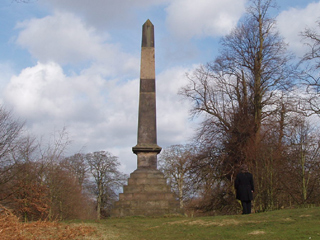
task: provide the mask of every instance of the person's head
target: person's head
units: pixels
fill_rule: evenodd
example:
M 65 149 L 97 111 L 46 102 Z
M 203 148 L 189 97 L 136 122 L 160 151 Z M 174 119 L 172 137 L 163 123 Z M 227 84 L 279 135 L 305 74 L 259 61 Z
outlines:
M 246 164 L 242 164 L 240 167 L 241 172 L 248 172 L 248 166 Z

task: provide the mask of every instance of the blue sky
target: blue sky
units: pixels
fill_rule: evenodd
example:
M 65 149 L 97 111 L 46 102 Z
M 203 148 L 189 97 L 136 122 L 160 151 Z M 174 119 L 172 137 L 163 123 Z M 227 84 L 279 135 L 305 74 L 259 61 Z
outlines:
M 72 154 L 82 149 L 83 152 L 106 150 L 119 157 L 122 172 L 131 173 L 136 167 L 136 157 L 131 150 L 136 143 L 141 35 L 142 24 L 149 18 L 155 26 L 158 145 L 162 147 L 187 142 L 193 135 L 196 123 L 189 118 L 190 103 L 177 95 L 178 89 L 188 83 L 185 74 L 201 64 L 212 60 L 218 55 L 219 39 L 231 31 L 245 11 L 247 0 L 118 0 L 31 0 L 28 4 L 16 2 L 12 0 L 2 0 L 0 4 L 1 25 L 0 30 L 0 102 L 13 111 L 16 116 L 25 120 L 28 131 L 36 136 L 49 135 L 56 129 L 66 128 L 73 142 L 66 154 Z M 315 28 L 320 15 L 320 1 L 302 0 L 278 0 L 279 7 L 277 19 L 279 32 L 289 44 L 288 48 L 300 57 L 305 49 L 298 34 L 306 27 Z

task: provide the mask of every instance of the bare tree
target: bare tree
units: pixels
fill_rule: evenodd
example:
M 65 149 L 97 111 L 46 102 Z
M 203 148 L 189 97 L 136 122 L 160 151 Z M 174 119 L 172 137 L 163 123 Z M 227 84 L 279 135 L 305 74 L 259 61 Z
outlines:
M 309 47 L 309 51 L 304 55 L 303 60 L 308 61 L 312 60 L 314 62 L 313 64 L 315 69 L 319 69 L 320 67 L 320 36 L 319 29 L 317 30 L 309 28 L 306 28 L 302 34 L 301 34 L 304 40 L 305 40 L 305 44 Z M 319 27 L 320 29 L 320 21 L 317 21 L 318 29 Z
M 209 140 L 215 137 L 210 134 L 219 133 L 224 136 L 224 146 L 230 158 L 225 159 L 231 162 L 226 164 L 230 166 L 225 171 L 232 171 L 232 165 L 247 161 L 251 158 L 256 158 L 253 148 L 257 148 L 263 136 L 261 129 L 262 122 L 273 113 L 274 105 L 283 95 L 278 93 L 290 89 L 293 70 L 289 64 L 291 56 L 286 49 L 286 44 L 276 31 L 275 26 L 275 19 L 269 17 L 269 10 L 274 7 L 272 0 L 252 0 L 245 16 L 237 27 L 228 35 L 221 40 L 221 53 L 213 62 L 199 68 L 189 77 L 190 83 L 179 92 L 194 103 L 192 114 L 203 114 L 204 118 L 200 134 Z M 251 156 L 248 155 L 249 147 Z
M 191 145 L 187 144 L 185 145 L 173 145 L 163 150 L 159 157 L 159 169 L 164 172 L 165 176 L 169 179 L 169 183 L 172 189 L 176 192 L 180 202 L 180 208 L 184 208 L 184 201 L 188 200 L 194 193 L 195 195 L 194 189 L 192 189 L 193 184 L 191 182 L 190 169 L 193 158 L 196 153 L 196 148 Z
M 288 181 L 282 181 L 286 190 L 290 195 L 296 204 L 302 204 L 318 202 L 317 198 L 320 185 L 319 179 L 320 169 L 320 142 L 319 133 L 315 126 L 309 123 L 306 118 L 300 116 L 295 118 L 294 124 L 292 124 L 288 130 L 288 134 L 290 137 L 290 141 L 288 145 L 287 158 L 288 163 L 286 168 L 283 170 L 283 174 Z
M 306 84 L 306 90 L 308 94 L 306 101 L 308 105 L 305 110 L 311 110 L 311 112 L 320 115 L 320 103 L 319 99 L 320 87 L 320 77 L 319 73 L 320 67 L 320 35 L 319 31 L 320 27 L 320 21 L 318 21 L 318 30 L 314 29 L 306 28 L 301 34 L 303 38 L 304 43 L 308 46 L 309 50 L 305 54 L 302 60 L 305 69 L 303 77 L 304 81 Z
M 290 85 L 289 83 L 291 70 L 289 66 L 287 65 L 291 57 L 286 51 L 286 44 L 276 31 L 275 26 L 275 19 L 268 16 L 268 12 L 274 5 L 272 0 L 253 0 L 245 16 L 240 24 L 228 35 L 221 40 L 221 54 L 216 58 L 214 62 L 201 67 L 195 71 L 194 75 L 190 77 L 190 84 L 182 89 L 181 93 L 194 101 L 193 113 L 206 113 L 215 119 L 216 125 L 220 125 L 229 131 L 237 113 L 242 113 L 246 117 L 245 122 L 252 124 L 254 137 L 260 139 L 260 127 L 263 120 L 267 115 L 264 109 L 275 101 L 275 90 L 287 89 Z
M 85 181 L 88 177 L 89 166 L 86 160 L 86 154 L 78 153 L 76 154 L 75 154 L 62 160 L 62 161 L 61 165 L 65 168 L 77 179 L 78 183 L 82 190 Z
M 5 186 L 14 176 L 15 169 L 14 171 L 15 166 L 19 161 L 24 160 L 17 156 L 20 149 L 24 146 L 22 142 L 23 132 L 24 123 L 21 122 L 13 117 L 12 113 L 8 111 L 2 106 L 0 106 L 0 190 L 1 188 L 0 201 L 7 197 L 10 192 L 7 185 Z
M 64 128 L 60 131 L 54 131 L 52 135 L 46 141 L 42 138 L 39 143 L 39 156 L 37 161 L 40 166 L 39 170 L 39 174 L 44 184 L 48 187 L 49 191 L 49 200 L 50 204 L 48 216 L 49 220 L 58 217 L 61 219 L 62 203 L 59 198 L 61 192 L 63 187 L 65 187 L 61 183 L 59 177 L 55 176 L 60 174 L 61 167 L 59 164 L 64 157 L 65 152 L 67 148 L 71 142 L 69 138 L 67 130 Z
M 95 152 L 87 154 L 86 157 L 88 164 L 90 168 L 90 171 L 94 179 L 96 190 L 97 188 L 97 219 L 99 220 L 101 217 L 101 211 L 104 206 L 102 205 L 107 205 L 109 200 L 117 189 L 124 183 L 126 176 L 120 172 L 119 172 L 118 168 L 120 164 L 116 156 L 112 156 L 109 152 L 105 151 L 98 151 L 100 152 Z
M 197 138 L 209 148 L 207 152 L 211 156 L 209 160 L 215 162 L 213 169 L 219 169 L 221 178 L 231 181 L 238 165 L 244 162 L 248 164 L 250 169 L 255 175 L 256 182 L 263 186 L 265 181 L 264 174 L 259 167 L 264 164 L 258 161 L 264 161 L 266 151 L 262 149 L 266 134 L 275 126 L 268 124 L 268 119 L 276 117 L 279 113 L 279 107 L 283 101 L 283 96 L 292 97 L 288 92 L 295 80 L 294 73 L 295 69 L 289 62 L 294 58 L 287 50 L 287 45 L 277 31 L 275 18 L 270 17 L 270 10 L 276 7 L 273 0 L 251 0 L 246 14 L 230 34 L 222 38 L 219 56 L 213 61 L 196 69 L 189 77 L 189 84 L 181 89 L 180 93 L 193 102 L 192 115 L 202 114 L 203 120 Z M 225 183 L 220 186 L 230 186 Z
M 12 159 L 10 157 L 10 153 L 14 152 L 15 150 L 18 146 L 17 142 L 21 136 L 24 124 L 14 118 L 11 112 L 5 110 L 3 106 L 0 106 L 0 157 L 1 165 L 4 166 L 10 165 L 12 163 Z
M 80 161 L 86 159 L 81 155 L 82 159 L 73 159 L 76 164 L 70 165 L 75 168 L 67 168 L 63 161 L 65 152 L 70 142 L 65 128 L 59 132 L 54 132 L 47 142 L 42 139 L 37 143 L 35 138 L 26 135 L 23 131 L 23 124 L 13 118 L 10 113 L 1 108 L 0 113 L 0 149 L 0 199 L 1 203 L 10 208 L 18 215 L 22 217 L 25 221 L 41 219 L 65 219 L 90 217 L 90 214 L 94 208 L 92 202 L 89 198 L 88 192 L 82 191 L 82 187 L 87 169 L 87 165 Z

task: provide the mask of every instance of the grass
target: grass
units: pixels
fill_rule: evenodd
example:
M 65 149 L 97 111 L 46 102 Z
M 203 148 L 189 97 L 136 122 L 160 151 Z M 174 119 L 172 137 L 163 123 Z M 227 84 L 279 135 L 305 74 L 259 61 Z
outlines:
M 0 212 L 0 239 L 18 239 L 22 240 L 27 239 L 68 239 L 101 240 L 105 239 L 112 240 L 183 240 L 193 239 L 202 240 L 208 239 L 212 240 L 227 239 L 259 239 L 279 239 L 283 240 L 288 239 L 292 240 L 297 239 L 320 239 L 320 207 L 304 208 L 282 210 L 246 215 L 218 216 L 210 217 L 190 217 L 176 216 L 152 218 L 150 217 L 138 217 L 112 218 L 99 221 L 87 221 L 83 222 L 77 221 L 72 221 L 57 223 L 44 222 L 24 223 L 19 222 L 17 218 L 8 211 L 4 212 Z
M 198 239 L 196 240 L 215 239 L 279 239 L 283 240 L 288 239 L 320 239 L 320 208 L 303 208 L 299 209 L 281 210 L 276 211 L 246 215 L 221 216 L 189 218 L 185 217 L 150 218 L 142 217 L 112 218 L 95 223 L 91 221 L 84 224 L 96 228 L 98 235 L 85 238 L 86 239 L 110 239 L 133 240 L 179 240 Z

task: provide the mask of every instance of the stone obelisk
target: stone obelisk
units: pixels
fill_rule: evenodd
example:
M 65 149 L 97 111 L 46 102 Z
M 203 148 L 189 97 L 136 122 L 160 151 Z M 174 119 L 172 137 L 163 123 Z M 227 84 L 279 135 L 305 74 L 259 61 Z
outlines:
M 138 161 L 138 169 L 146 168 L 157 169 L 157 154 L 160 153 L 161 149 L 157 144 L 156 114 L 156 95 L 155 72 L 155 59 L 154 36 L 154 27 L 150 20 L 147 20 L 143 26 L 142 33 L 141 61 L 140 76 L 140 87 L 139 104 L 138 127 L 138 142 L 136 146 L 132 148 L 133 152 L 137 155 Z
M 137 169 L 131 174 L 128 180 L 128 185 L 123 186 L 123 193 L 119 193 L 119 200 L 115 204 L 112 215 L 117 217 L 126 216 L 137 216 L 135 215 L 151 216 L 180 213 L 179 203 L 167 184 L 163 173 L 157 169 L 157 155 L 162 150 L 157 144 L 156 113 L 156 95 L 155 72 L 155 56 L 154 33 L 154 27 L 150 20 L 147 20 L 142 27 L 141 65 L 140 72 L 140 84 L 139 105 L 137 145 L 132 148 L 133 152 L 137 155 Z

